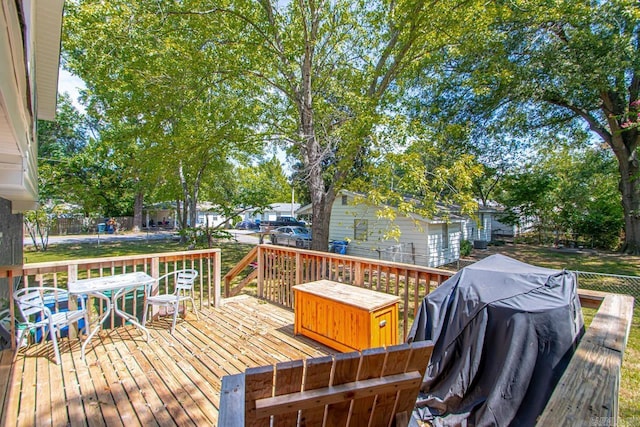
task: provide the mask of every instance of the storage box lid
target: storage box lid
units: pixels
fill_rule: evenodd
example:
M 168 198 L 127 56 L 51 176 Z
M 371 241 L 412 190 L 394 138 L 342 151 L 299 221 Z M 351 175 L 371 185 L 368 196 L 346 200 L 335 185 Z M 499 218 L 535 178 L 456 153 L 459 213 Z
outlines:
M 368 289 L 327 280 L 318 280 L 320 281 L 311 282 L 293 286 L 293 291 L 299 291 L 311 294 L 325 298 L 338 301 L 345 304 L 354 306 L 372 311 L 398 302 L 400 298 L 396 296 Z

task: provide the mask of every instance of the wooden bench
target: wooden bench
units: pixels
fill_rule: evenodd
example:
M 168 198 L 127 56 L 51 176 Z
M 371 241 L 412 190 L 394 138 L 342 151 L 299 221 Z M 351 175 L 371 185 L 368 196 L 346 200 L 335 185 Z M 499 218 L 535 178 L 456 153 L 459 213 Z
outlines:
M 350 425 L 386 426 L 391 425 L 408 425 L 415 403 L 433 348 L 432 342 L 425 341 L 384 348 L 380 347 L 361 351 L 280 363 L 275 366 L 266 366 L 248 369 L 243 373 L 223 377 L 218 425 L 226 427 L 245 426 L 270 426 L 273 419 L 273 425 L 345 425 L 348 418 Z
M 553 425 L 562 426 L 589 425 L 618 425 L 618 398 L 620 383 L 621 368 L 632 321 L 634 301 L 633 296 L 578 289 L 582 307 L 598 308 L 597 312 L 581 340 L 566 369 L 555 388 L 542 414 L 538 419 L 537 426 Z

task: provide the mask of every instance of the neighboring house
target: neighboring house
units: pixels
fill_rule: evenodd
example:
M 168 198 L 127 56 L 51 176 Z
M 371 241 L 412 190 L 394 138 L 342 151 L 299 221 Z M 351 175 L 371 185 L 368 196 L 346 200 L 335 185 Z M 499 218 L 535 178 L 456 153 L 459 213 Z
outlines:
M 22 212 L 37 208 L 38 200 L 37 161 L 37 142 L 36 119 L 54 120 L 56 111 L 56 106 L 63 4 L 63 0 L 1 0 L 0 5 L 0 91 L 0 219 L 0 265 L 22 266 L 23 219 Z M 0 297 L 8 293 L 7 281 L 0 281 Z
M 462 236 L 463 240 L 488 242 L 492 240 L 493 226 L 496 221 L 496 216 L 500 213 L 498 209 L 491 207 L 487 207 L 479 206 L 478 211 L 475 218 L 464 215 L 463 217 L 465 221 L 464 224 Z
M 300 204 L 296 203 L 273 203 L 265 210 L 261 214 L 258 209 L 254 209 L 248 210 L 242 214 L 243 220 L 256 222 L 256 220 L 265 221 L 273 221 L 282 216 L 295 216 L 296 211 L 300 208 Z
M 153 227 L 179 228 L 177 213 L 175 202 L 163 202 L 146 206 L 143 210 L 143 229 L 149 225 Z M 226 222 L 227 218 L 218 212 L 215 204 L 208 202 L 201 202 L 197 204 L 196 222 L 195 227 L 205 227 L 208 221 L 209 227 L 216 227 Z
M 475 218 L 465 215 L 461 215 L 465 220 L 463 231 L 463 240 L 468 240 L 472 242 L 490 242 L 503 237 L 513 237 L 516 230 L 514 226 L 506 224 L 500 221 L 501 217 L 504 215 L 502 207 L 491 201 L 489 206 L 479 205 Z
M 358 194 L 342 190 L 333 204 L 329 235 L 330 241 L 348 241 L 347 254 L 352 255 L 434 267 L 454 262 L 460 258 L 460 242 L 465 219 L 450 213 L 447 218 L 426 218 L 416 214 L 406 216 L 398 213 L 394 221 L 378 218 L 377 213 L 381 207 L 354 202 Z M 400 232 L 397 240 L 384 236 L 396 225 Z M 299 210 L 298 214 L 304 214 L 306 210 Z
M 508 224 L 501 222 L 501 217 L 505 214 L 499 213 L 492 217 L 492 240 L 500 239 L 506 237 L 513 237 L 519 234 L 519 229 L 517 226 Z
M 203 202 L 197 204 L 197 220 L 196 227 L 204 227 L 206 226 L 214 228 L 219 226 L 227 222 L 228 218 L 219 212 L 216 205 L 209 202 Z

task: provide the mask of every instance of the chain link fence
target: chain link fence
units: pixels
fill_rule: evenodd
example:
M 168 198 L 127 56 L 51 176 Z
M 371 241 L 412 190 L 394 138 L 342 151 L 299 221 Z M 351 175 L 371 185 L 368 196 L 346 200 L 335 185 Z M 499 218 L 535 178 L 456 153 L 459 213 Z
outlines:
M 640 276 L 630 276 L 578 271 L 573 271 L 577 275 L 578 285 L 579 288 L 606 292 L 630 295 L 635 298 L 634 309 L 634 318 L 633 323 L 640 326 Z
M 579 271 L 572 271 L 576 274 L 579 288 L 584 289 L 629 295 L 635 298 L 634 311 L 634 324 L 640 324 L 640 276 L 630 276 L 591 272 Z M 475 260 L 459 260 L 441 267 L 455 272 L 476 262 Z

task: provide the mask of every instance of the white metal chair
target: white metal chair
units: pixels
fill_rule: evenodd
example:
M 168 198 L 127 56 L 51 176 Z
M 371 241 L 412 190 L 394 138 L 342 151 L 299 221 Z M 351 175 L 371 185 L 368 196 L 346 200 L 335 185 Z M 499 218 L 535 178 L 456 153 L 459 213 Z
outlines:
M 198 274 L 197 270 L 191 269 L 184 270 L 178 270 L 163 276 L 157 279 L 157 283 L 162 287 L 162 282 L 173 278 L 175 288 L 173 293 L 151 295 L 153 287 L 149 285 L 147 295 L 145 300 L 145 304 L 142 325 L 145 327 L 149 306 L 161 306 L 173 308 L 173 320 L 171 330 L 172 336 L 175 329 L 180 303 L 189 300 L 191 301 L 192 307 L 198 321 L 199 317 L 193 297 L 193 287 Z
M 16 342 L 21 343 L 26 334 L 33 330 L 42 329 L 42 340 L 47 330 L 53 345 L 58 366 L 61 362 L 57 339 L 60 335 L 61 329 L 83 319 L 85 332 L 88 331 L 89 325 L 88 311 L 86 310 L 84 298 L 78 298 L 80 306 L 76 311 L 68 309 L 69 294 L 65 290 L 47 287 L 32 287 L 19 290 L 13 295 L 24 321 Z M 61 309 L 63 305 L 67 305 L 67 310 Z

